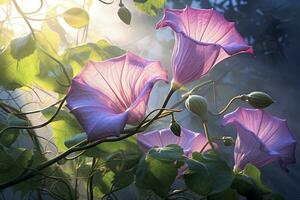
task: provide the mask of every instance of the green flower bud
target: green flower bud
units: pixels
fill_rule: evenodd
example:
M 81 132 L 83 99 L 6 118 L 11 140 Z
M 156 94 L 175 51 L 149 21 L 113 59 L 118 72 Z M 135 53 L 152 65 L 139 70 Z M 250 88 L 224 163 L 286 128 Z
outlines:
M 178 121 L 172 120 L 172 122 L 171 122 L 169 127 L 170 129 L 173 133 L 175 135 L 179 137 L 180 137 L 181 133 L 181 126 L 176 122 Z
M 185 102 L 185 105 L 188 110 L 199 116 L 202 120 L 202 121 L 206 121 L 208 120 L 208 116 L 207 101 L 204 97 L 197 95 L 190 95 Z
M 255 108 L 262 109 L 267 107 L 273 103 L 274 103 L 273 99 L 267 94 L 263 92 L 257 91 L 255 91 L 243 96 L 242 95 L 242 100 L 243 100 L 247 102 L 252 106 Z
M 129 10 L 122 4 L 122 7 L 121 5 L 118 11 L 118 15 L 119 17 L 124 23 L 129 25 L 131 21 L 131 14 Z
M 235 140 L 231 137 L 229 137 L 223 136 L 222 139 L 224 145 L 227 146 L 232 146 L 235 142 Z

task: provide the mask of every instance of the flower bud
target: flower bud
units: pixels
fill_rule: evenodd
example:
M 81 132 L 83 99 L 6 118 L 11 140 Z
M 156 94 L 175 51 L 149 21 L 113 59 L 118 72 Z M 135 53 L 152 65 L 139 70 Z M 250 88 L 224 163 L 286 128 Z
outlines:
M 121 6 L 120 7 L 118 11 L 118 15 L 119 17 L 124 23 L 129 25 L 131 21 L 131 14 L 129 10 L 123 5 Z
M 177 122 L 176 120 L 172 120 L 169 127 L 173 134 L 179 137 L 180 137 L 181 133 L 181 127 Z
M 257 91 L 255 91 L 243 96 L 242 99 L 242 100 L 246 101 L 252 106 L 255 108 L 262 109 L 267 107 L 273 103 L 274 102 L 272 98 L 267 94 L 263 92 Z
M 185 105 L 188 110 L 199 116 L 202 120 L 203 121 L 207 121 L 208 119 L 208 114 L 207 116 L 208 111 L 207 106 L 207 102 L 205 98 L 201 96 L 197 95 L 190 95 L 185 102 Z
M 232 146 L 234 144 L 235 140 L 231 137 L 229 137 L 223 136 L 222 139 L 224 145 L 227 146 Z

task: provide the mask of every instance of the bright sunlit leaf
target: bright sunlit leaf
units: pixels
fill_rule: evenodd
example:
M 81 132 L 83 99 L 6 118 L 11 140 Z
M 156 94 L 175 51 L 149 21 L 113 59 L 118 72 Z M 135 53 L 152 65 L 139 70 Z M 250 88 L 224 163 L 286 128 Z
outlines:
M 74 7 L 75 8 L 71 8 L 64 12 L 63 17 L 66 23 L 70 25 L 71 27 L 76 28 L 82 28 L 88 25 L 89 21 L 89 16 L 87 12 L 83 9 L 82 8 Z
M 158 12 L 162 10 L 164 7 L 166 1 L 164 0 L 134 0 L 136 7 L 140 10 L 146 13 L 151 16 L 156 16 Z

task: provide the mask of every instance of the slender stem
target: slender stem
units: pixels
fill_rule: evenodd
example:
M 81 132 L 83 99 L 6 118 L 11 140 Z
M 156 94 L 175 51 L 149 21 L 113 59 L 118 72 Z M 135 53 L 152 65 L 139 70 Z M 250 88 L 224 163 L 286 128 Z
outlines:
M 214 82 L 213 80 L 209 80 L 207 81 L 202 83 L 198 85 L 193 88 L 188 92 L 182 95 L 182 98 L 178 101 L 174 103 L 171 107 L 171 109 L 173 109 L 177 107 L 187 99 L 189 95 L 191 95 L 198 91 L 203 87 L 209 84 L 215 83 Z
M 208 141 L 207 141 L 200 151 L 200 153 L 202 153 L 209 143 Z
M 77 161 L 78 162 L 76 159 L 76 167 L 75 171 L 76 169 L 75 182 L 74 191 L 75 189 L 74 194 L 75 192 L 74 196 L 74 199 L 77 200 L 78 186 L 78 175 L 79 169 L 77 165 Z
M 234 101 L 239 100 L 241 99 L 243 95 L 240 95 L 233 97 L 223 109 L 216 114 L 211 113 L 214 114 L 212 115 L 219 116 L 225 113 Z
M 60 100 L 50 105 L 45 108 L 37 110 L 27 112 L 17 113 L 13 113 L 16 115 L 26 115 L 38 113 L 43 111 L 56 105 L 60 103 L 61 103 L 62 100 Z
M 174 112 L 181 112 L 181 110 L 174 109 L 160 108 L 158 109 L 152 110 L 140 123 L 137 127 L 136 130 L 138 130 L 143 126 L 145 122 L 149 122 L 151 120 L 147 121 L 147 120 L 151 114 L 152 114 L 157 111 L 169 111 L 173 113 Z
M 134 135 L 138 132 L 135 127 L 133 128 L 124 130 L 124 133 L 128 133 L 126 134 L 116 138 L 108 138 L 100 140 L 90 143 L 86 140 L 83 141 L 75 145 L 64 152 L 53 158 L 49 160 L 42 163 L 35 168 L 35 171 L 40 171 L 54 164 L 72 153 L 79 151 L 82 151 L 96 146 L 102 143 L 113 142 L 120 141 L 130 137 Z M 0 185 L 0 190 L 2 190 L 6 188 L 17 184 L 27 180 L 37 175 L 38 174 L 33 171 L 26 173 L 6 183 Z M 159 116 L 157 119 L 160 118 Z
M 89 185 L 89 194 L 90 200 L 93 200 L 94 199 L 93 188 L 93 176 L 94 170 L 96 163 L 96 158 L 94 157 L 93 156 L 92 163 L 90 176 Z
M 213 144 L 209 136 L 208 131 L 208 122 L 207 121 L 203 121 L 203 126 L 205 134 L 207 140 L 207 144 L 208 142 L 213 150 L 214 148 Z
M 36 40 L 36 36 L 34 30 L 31 25 L 27 18 L 27 17 L 20 7 L 19 6 L 16 1 L 17 0 L 12 0 L 13 3 L 18 13 L 21 15 L 28 26 L 31 32 L 34 39 L 35 40 Z
M 167 95 L 164 100 L 163 104 L 161 108 L 165 108 L 167 105 L 171 97 L 177 89 L 175 89 L 172 87 L 171 87 Z M 163 110 L 160 110 L 150 121 L 145 124 L 145 128 L 146 128 L 162 114 Z
M 67 96 L 65 96 L 62 100 L 58 107 L 56 111 L 51 118 L 47 121 L 41 124 L 33 126 L 10 126 L 5 128 L 0 131 L 0 136 L 4 132 L 10 129 L 34 129 L 41 128 L 47 125 L 53 121 L 60 111 L 65 101 Z
M 71 79 L 68 74 L 66 70 L 64 65 L 57 59 L 54 57 L 41 47 L 39 47 L 39 48 L 43 53 L 49 57 L 58 64 L 61 68 L 68 82 L 69 85 L 71 83 Z
M 132 136 L 139 132 L 141 130 L 137 130 L 135 127 L 131 129 L 125 129 L 123 132 L 128 134 L 115 138 L 107 138 L 90 143 L 86 140 L 83 141 L 75 145 L 59 155 L 49 160 L 44 162 L 37 166 L 35 170 L 40 171 L 50 166 L 74 152 L 81 151 L 85 150 L 106 142 L 111 142 L 120 141 Z M 37 175 L 35 172 L 29 172 L 24 174 L 23 174 L 13 180 L 8 182 L 1 185 L 0 186 L 0 190 L 4 189 L 8 187 L 12 186 L 29 179 Z M 151 123 L 160 118 L 162 118 L 160 116 L 163 111 L 163 109 L 159 111 L 159 113 L 145 124 L 140 127 L 147 128 Z M 161 108 L 165 108 L 172 95 L 176 90 L 171 88 L 168 93 L 168 94 L 165 99 L 163 104 Z M 52 121 L 56 116 L 61 108 L 66 98 L 66 96 L 62 101 L 54 115 L 51 117 L 52 118 L 43 124 L 47 124 L 46 125 Z M 34 127 L 40 127 L 41 125 L 37 126 Z M 0 132 L 0 133 L 4 131 L 3 130 Z M 25 127 L 25 129 L 27 128 L 29 127 Z

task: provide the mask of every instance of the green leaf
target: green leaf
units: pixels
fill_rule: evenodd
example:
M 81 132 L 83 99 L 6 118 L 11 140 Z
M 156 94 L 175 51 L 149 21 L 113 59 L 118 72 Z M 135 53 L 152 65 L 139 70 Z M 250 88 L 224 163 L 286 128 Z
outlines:
M 236 190 L 235 190 L 228 188 L 230 189 L 227 189 L 221 192 L 211 195 L 207 197 L 207 200 L 218 200 L 222 199 L 231 200 L 239 200 L 239 196 Z
M 83 9 L 78 7 L 74 7 L 69 9 L 63 13 L 63 17 L 66 23 L 70 25 L 71 27 L 76 28 L 81 28 L 87 26 L 89 22 L 89 14 Z
M 37 32 L 36 31 L 36 36 L 38 43 L 42 48 L 46 50 L 52 55 L 57 55 L 60 47 L 61 43 L 60 35 L 49 27 L 48 23 L 44 22 L 43 22 L 41 26 L 41 30 Z
M 39 65 L 39 69 L 40 73 L 35 77 L 35 83 L 36 83 L 43 88 L 62 94 L 65 94 L 68 88 L 68 81 L 66 76 L 63 71 L 62 66 L 61 66 L 51 58 L 45 54 L 45 53 L 40 50 L 37 51 L 40 61 Z M 64 68 L 70 78 L 73 76 L 73 71 L 70 65 L 64 65 Z M 56 59 L 60 60 L 62 58 L 56 57 Z
M 134 179 L 134 174 L 130 171 L 128 172 L 123 172 L 116 175 L 114 177 L 113 183 L 115 187 L 120 188 L 124 188 L 128 186 L 133 183 Z
M 193 191 L 201 195 L 205 195 L 209 194 L 212 189 L 212 185 L 213 185 L 211 178 L 210 180 L 210 175 L 208 171 L 203 164 L 197 161 L 198 160 L 194 160 L 190 159 L 192 160 L 187 160 L 186 162 L 188 166 L 188 170 L 185 172 L 184 177 L 185 184 Z
M 85 156 L 91 157 L 95 157 L 103 159 L 104 158 L 111 154 L 119 153 L 134 154 L 141 154 L 141 152 L 138 147 L 136 139 L 136 137 L 132 136 L 132 137 L 119 141 L 115 142 L 103 143 L 86 151 Z
M 280 194 L 276 193 L 272 193 L 264 197 L 264 200 L 284 200 L 284 197 Z
M 105 40 L 100 40 L 96 43 L 90 43 L 72 48 L 68 49 L 62 56 L 65 64 L 68 65 L 72 66 L 73 72 L 74 70 L 74 75 L 77 75 L 86 64 L 89 60 L 96 61 L 101 61 L 124 54 L 125 51 L 117 47 L 112 45 Z
M 156 16 L 158 12 L 162 10 L 163 9 L 166 2 L 166 0 L 134 0 L 136 7 L 140 10 L 146 13 L 151 16 Z
M 146 189 L 150 189 L 159 196 L 162 197 L 166 197 L 170 189 L 170 188 L 176 177 L 178 172 L 177 167 L 173 164 L 175 163 L 165 162 L 156 159 L 149 155 L 145 155 L 147 156 L 142 157 L 138 165 L 138 168 L 136 174 L 136 185 L 139 187 Z
M 154 158 L 158 160 L 164 161 L 168 161 L 171 162 L 184 160 L 183 153 L 184 155 L 183 149 L 179 146 L 175 144 L 172 144 L 165 147 L 159 147 L 150 149 L 148 154 Z
M 251 177 L 254 181 L 257 186 L 262 192 L 267 193 L 272 191 L 264 185 L 261 180 L 261 175 L 260 170 L 253 165 L 251 164 L 247 164 L 244 169 L 242 173 L 247 176 Z
M 17 38 L 11 41 L 11 45 L 10 43 L 12 57 L 17 60 L 20 60 L 32 54 L 33 54 L 36 49 L 36 42 L 33 38 L 31 34 L 25 36 Z
M 225 190 L 230 187 L 233 178 L 233 174 L 231 170 L 225 161 L 221 159 L 219 155 L 213 151 L 210 151 L 203 154 L 195 152 L 193 154 L 193 160 L 188 160 L 187 162 L 189 169 L 185 175 L 185 181 L 190 188 L 195 192 L 201 195 L 205 196 L 210 195 L 221 192 Z M 198 188 L 203 187 L 203 190 Z M 200 180 L 196 178 L 200 178 Z
M 13 115 L 9 114 L 7 115 L 1 115 L 0 120 L 0 130 L 10 126 L 24 126 L 28 125 L 28 122 L 24 120 L 20 119 Z M 15 142 L 21 131 L 17 129 L 11 129 L 4 132 L 0 135 L 0 143 L 5 146 L 8 147 Z
M 26 85 L 29 85 L 34 82 L 35 77 L 39 72 L 39 60 L 36 51 L 30 55 L 27 56 L 20 60 L 14 59 L 14 58 L 10 52 L 11 52 L 10 45 L 0 56 L 0 64 L 1 62 L 0 68 L 1 74 L 0 85 L 4 87 L 9 90 L 13 90 L 17 88 L 19 88 Z
M 249 199 L 254 200 L 262 200 L 262 193 L 258 188 L 254 182 L 253 179 L 247 176 L 240 174 L 236 174 L 234 178 L 233 182 L 231 186 L 232 188 L 237 190 L 240 195 L 244 196 Z
M 75 135 L 79 133 L 82 133 L 83 131 L 81 127 L 78 122 L 72 114 L 67 111 L 63 110 L 60 110 L 60 112 L 50 124 L 53 130 L 53 134 L 54 140 L 59 152 L 62 152 L 67 150 L 67 148 L 64 144 L 65 141 L 71 138 Z M 46 119 L 50 119 L 53 115 L 57 108 L 53 107 L 43 111 L 43 113 L 46 118 Z
M 129 25 L 131 21 L 131 14 L 129 10 L 124 6 L 123 6 L 119 8 L 118 13 L 119 18 L 124 22 L 124 23 Z
M 32 155 L 31 150 L 10 148 L 6 151 L 2 149 L 0 149 L 0 183 L 4 183 L 14 179 L 22 173 L 24 172 L 25 168 L 27 168 L 30 160 L 31 160 Z
M 96 197 L 97 196 L 98 198 L 102 198 L 103 196 L 111 191 L 111 187 L 113 186 L 114 176 L 115 175 L 112 171 L 104 169 L 106 168 L 102 164 L 102 162 L 99 162 L 96 166 L 94 171 L 93 174 L 93 191 Z M 90 175 L 91 169 L 91 162 L 88 162 L 84 161 L 84 163 L 79 167 L 78 174 L 79 177 L 87 177 Z M 88 180 L 86 179 L 82 179 L 86 182 Z

